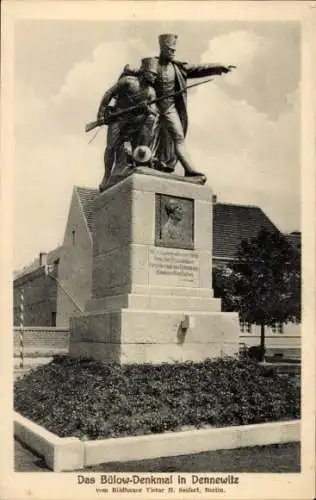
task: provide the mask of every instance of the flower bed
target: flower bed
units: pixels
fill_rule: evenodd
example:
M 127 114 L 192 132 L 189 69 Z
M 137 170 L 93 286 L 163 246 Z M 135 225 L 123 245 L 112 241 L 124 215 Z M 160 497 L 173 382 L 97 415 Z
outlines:
M 300 391 L 291 374 L 279 375 L 274 368 L 267 368 L 247 358 L 222 358 L 201 363 L 185 363 L 154 365 L 109 365 L 86 359 L 75 360 L 65 356 L 56 356 L 51 363 L 38 367 L 16 381 L 15 386 L 14 407 L 16 411 L 61 437 L 74 436 L 87 439 L 138 435 L 180 430 L 184 428 L 201 428 L 207 426 L 221 427 L 300 418 Z

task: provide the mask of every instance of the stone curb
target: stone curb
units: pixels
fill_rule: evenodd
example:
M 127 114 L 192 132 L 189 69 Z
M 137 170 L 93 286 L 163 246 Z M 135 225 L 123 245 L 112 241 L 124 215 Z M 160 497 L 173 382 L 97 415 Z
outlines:
M 14 413 L 14 435 L 22 442 L 45 459 L 47 466 L 55 472 L 70 471 L 84 468 L 84 443 L 77 438 L 73 437 L 65 438 L 61 438 L 52 433 L 35 423 L 15 412 Z
M 249 446 L 264 445 L 286 442 L 300 441 L 300 421 L 294 421 L 278 422 L 221 428 L 184 431 L 134 437 L 115 438 L 85 442 L 85 466 L 89 466 L 112 461 L 124 461 L 156 458 L 164 456 L 173 456 L 225 449 L 231 449 Z
M 48 467 L 55 471 L 61 471 L 81 469 L 86 467 L 108 462 L 150 459 L 166 456 L 173 456 L 225 449 L 229 449 L 300 441 L 300 420 L 296 420 L 258 424 L 176 432 L 168 432 L 161 434 L 128 437 L 89 441 L 81 441 L 77 438 L 60 438 L 15 412 L 14 432 L 19 439 L 45 458 Z

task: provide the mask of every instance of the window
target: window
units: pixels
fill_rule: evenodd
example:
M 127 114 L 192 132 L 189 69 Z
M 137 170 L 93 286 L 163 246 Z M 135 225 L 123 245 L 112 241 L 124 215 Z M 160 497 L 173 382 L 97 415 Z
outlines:
M 56 317 L 57 315 L 55 311 L 51 313 L 51 326 L 56 327 Z
M 278 327 L 278 333 L 279 333 L 283 334 L 284 332 L 284 328 L 283 323 L 278 323 L 277 329 Z
M 247 332 L 245 333 L 252 333 L 252 325 L 251 323 L 242 321 L 240 324 L 241 326 L 241 332 L 243 333 Z
M 59 261 L 60 259 L 59 258 L 57 259 L 53 262 L 53 272 L 55 277 L 58 277 L 59 265 Z
M 274 323 L 273 325 L 272 323 L 271 329 L 273 333 L 284 333 L 284 327 L 283 323 Z
M 76 232 L 73 228 L 72 233 L 72 245 L 75 245 L 76 243 Z

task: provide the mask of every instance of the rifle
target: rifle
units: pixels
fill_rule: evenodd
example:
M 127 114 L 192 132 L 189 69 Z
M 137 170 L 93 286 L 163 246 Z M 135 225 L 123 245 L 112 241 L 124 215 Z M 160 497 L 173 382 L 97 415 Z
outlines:
M 146 105 L 146 101 L 142 101 L 142 102 L 124 109 L 117 111 L 116 112 L 114 107 L 110 106 L 106 108 L 105 114 L 103 119 L 90 122 L 85 125 L 85 132 L 88 132 L 99 126 L 106 125 L 110 124 L 118 118 L 124 115 L 134 111 L 138 109 L 142 109 Z M 186 87 L 175 92 L 170 93 L 160 97 L 148 102 L 147 105 L 149 106 L 167 98 L 175 96 L 185 92 L 189 89 L 209 82 L 214 80 L 217 77 L 212 77 L 212 78 L 196 83 L 186 86 Z M 236 66 L 231 65 L 227 67 L 230 69 L 236 68 Z

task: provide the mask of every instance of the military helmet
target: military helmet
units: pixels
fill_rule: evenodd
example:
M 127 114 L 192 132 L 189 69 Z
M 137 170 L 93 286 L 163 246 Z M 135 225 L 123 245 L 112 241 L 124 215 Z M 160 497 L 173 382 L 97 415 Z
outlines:
M 154 57 L 146 57 L 148 58 L 143 58 L 141 61 L 141 70 L 146 71 L 148 71 L 157 74 L 158 72 L 158 59 Z
M 166 46 L 174 49 L 176 48 L 177 38 L 178 40 L 178 35 L 174 34 L 163 34 L 159 35 L 159 41 L 160 47 L 162 46 Z

